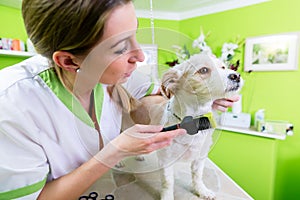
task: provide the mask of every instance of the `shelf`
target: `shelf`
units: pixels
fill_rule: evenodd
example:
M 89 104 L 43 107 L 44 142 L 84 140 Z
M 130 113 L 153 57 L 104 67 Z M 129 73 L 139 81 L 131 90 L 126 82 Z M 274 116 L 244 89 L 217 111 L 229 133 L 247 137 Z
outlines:
M 285 140 L 286 136 L 285 134 L 281 134 L 265 133 L 260 132 L 256 131 L 255 130 L 253 127 L 249 128 L 239 128 L 235 127 L 221 126 L 217 126 L 216 129 L 221 130 L 223 130 L 235 132 L 245 134 L 257 136 L 262 137 L 270 138 L 274 139 Z
M 20 51 L 4 50 L 0 50 L 0 56 L 3 55 L 1 56 L 5 56 L 20 57 L 30 57 L 36 55 L 35 53 Z

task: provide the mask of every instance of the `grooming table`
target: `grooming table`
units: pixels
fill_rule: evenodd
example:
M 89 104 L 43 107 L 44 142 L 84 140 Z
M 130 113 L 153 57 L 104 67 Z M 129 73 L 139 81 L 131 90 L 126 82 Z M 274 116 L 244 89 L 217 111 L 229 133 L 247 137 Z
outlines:
M 106 199 L 105 196 L 109 194 L 113 194 L 115 200 L 159 200 L 160 194 L 159 194 L 161 186 L 160 179 L 160 174 L 158 170 L 154 171 L 150 170 L 156 167 L 153 161 L 155 157 L 146 155 L 145 161 L 136 161 L 133 157 L 125 161 L 126 165 L 123 171 L 111 170 L 100 179 L 95 185 L 90 188 L 89 192 L 97 191 L 101 199 Z M 250 196 L 209 159 L 207 159 L 204 171 L 204 181 L 207 187 L 216 192 L 217 198 L 216 200 L 250 200 L 254 199 Z M 181 162 L 177 162 L 175 165 L 175 200 L 197 200 L 201 199 L 193 194 L 191 191 L 191 182 L 190 167 L 189 163 Z M 136 172 L 139 169 L 144 169 L 144 172 L 136 173 L 130 173 L 131 170 Z M 153 172 L 146 172 L 151 171 Z

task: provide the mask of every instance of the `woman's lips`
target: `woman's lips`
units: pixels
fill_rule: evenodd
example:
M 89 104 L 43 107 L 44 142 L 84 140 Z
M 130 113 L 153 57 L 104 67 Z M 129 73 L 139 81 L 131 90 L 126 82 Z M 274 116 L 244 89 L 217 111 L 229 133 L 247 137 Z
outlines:
M 124 76 L 125 77 L 127 78 L 131 76 L 132 72 L 128 73 L 125 73 Z
M 129 77 L 131 76 L 134 70 L 136 70 L 136 69 L 135 67 L 132 71 L 125 73 L 124 72 L 124 77 L 128 78 Z

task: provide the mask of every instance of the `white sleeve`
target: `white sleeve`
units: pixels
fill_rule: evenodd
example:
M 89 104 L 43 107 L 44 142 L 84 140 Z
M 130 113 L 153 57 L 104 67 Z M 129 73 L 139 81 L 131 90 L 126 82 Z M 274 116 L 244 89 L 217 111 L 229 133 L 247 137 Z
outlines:
M 159 86 L 158 84 L 153 82 L 150 76 L 146 75 L 143 73 L 137 70 L 135 70 L 130 77 L 127 82 L 123 84 L 123 85 L 133 97 L 139 99 L 145 96 L 152 94 L 156 94 L 159 90 Z
M 24 114 L 20 108 L 23 105 L 16 105 L 14 101 L 9 97 L 9 93 L 5 94 L 1 93 L 0 96 L 0 145 L 1 149 L 0 154 L 0 199 L 36 199 L 39 193 L 46 183 L 47 175 L 49 172 L 49 167 L 47 163 L 47 159 L 43 150 L 43 149 L 39 143 L 39 137 L 38 139 L 39 130 L 37 126 L 33 121 L 30 116 Z

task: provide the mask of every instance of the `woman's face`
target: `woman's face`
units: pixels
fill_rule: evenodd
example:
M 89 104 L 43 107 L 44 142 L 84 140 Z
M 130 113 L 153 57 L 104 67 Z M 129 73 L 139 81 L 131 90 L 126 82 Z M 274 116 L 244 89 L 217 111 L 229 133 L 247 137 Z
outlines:
M 98 57 L 95 62 L 98 63 L 99 69 L 101 64 L 100 83 L 109 84 L 124 83 L 136 68 L 136 62 L 142 62 L 144 59 L 144 55 L 138 44 L 136 40 L 137 20 L 135 14 L 134 7 L 132 3 L 125 4 L 127 5 L 117 7 L 110 13 L 105 23 L 103 35 L 100 42 L 92 51 L 91 57 Z

